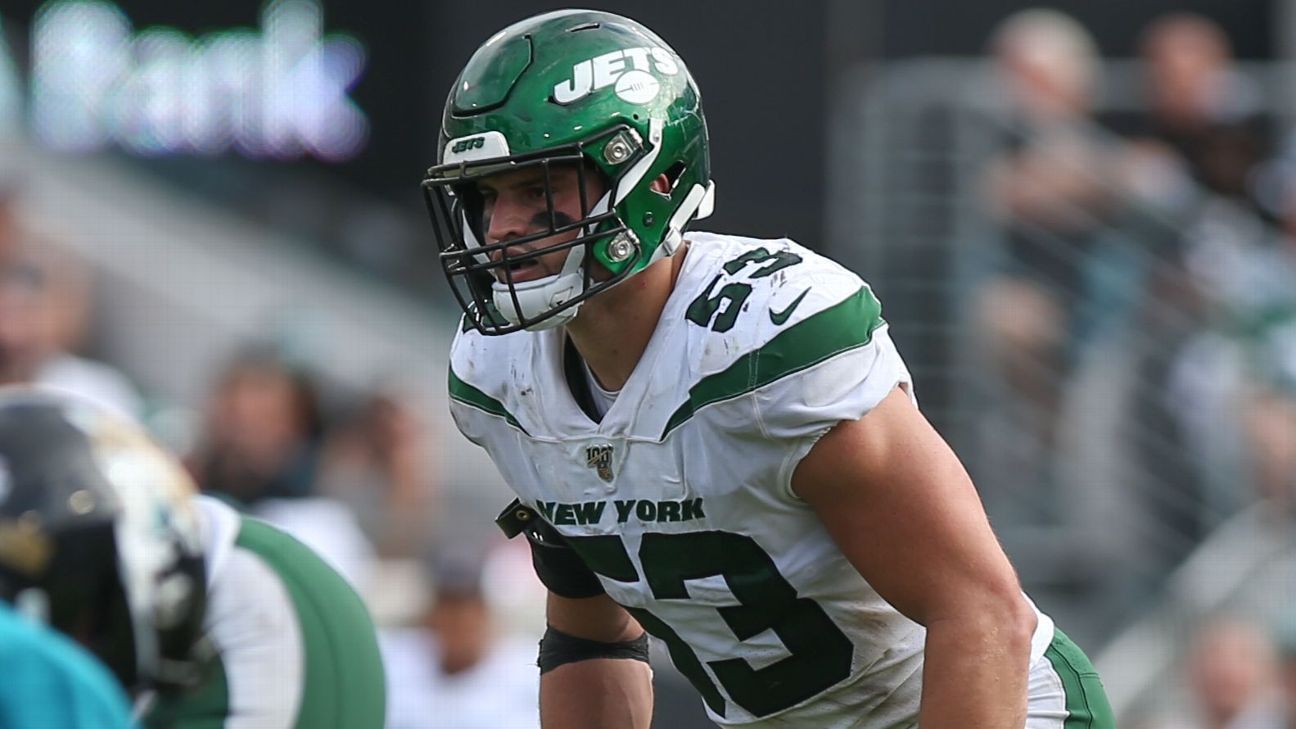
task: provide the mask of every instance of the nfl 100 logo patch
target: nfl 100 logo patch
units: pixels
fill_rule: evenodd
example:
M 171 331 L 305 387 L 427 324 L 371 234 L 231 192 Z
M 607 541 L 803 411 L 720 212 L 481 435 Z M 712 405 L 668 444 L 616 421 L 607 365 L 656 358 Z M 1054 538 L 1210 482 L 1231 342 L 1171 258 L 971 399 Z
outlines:
M 614 477 L 612 469 L 612 462 L 613 446 L 609 444 L 596 444 L 586 448 L 586 465 L 594 469 L 599 477 L 606 482 L 611 482 Z

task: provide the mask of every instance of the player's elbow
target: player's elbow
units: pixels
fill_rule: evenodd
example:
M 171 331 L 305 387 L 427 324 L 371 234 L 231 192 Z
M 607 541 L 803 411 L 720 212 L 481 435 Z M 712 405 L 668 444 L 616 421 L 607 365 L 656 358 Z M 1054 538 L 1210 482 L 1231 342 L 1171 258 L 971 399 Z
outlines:
M 946 630 L 959 634 L 972 643 L 991 643 L 1012 654 L 1028 654 L 1039 617 L 1033 607 L 1020 591 L 992 591 L 988 590 L 975 595 L 968 595 L 958 601 L 947 611 L 928 624 L 928 630 Z
M 998 610 L 999 630 L 1004 639 L 1023 654 L 1029 654 L 1033 636 L 1038 624 L 1038 615 L 1033 607 L 1020 592 L 1014 598 L 1005 600 Z
M 1013 652 L 1022 655 L 1029 655 L 1032 638 L 1038 623 L 1038 615 L 1026 598 L 1019 592 L 1014 596 L 1006 596 L 991 603 L 986 608 L 990 617 L 988 629 L 993 631 L 994 636 Z

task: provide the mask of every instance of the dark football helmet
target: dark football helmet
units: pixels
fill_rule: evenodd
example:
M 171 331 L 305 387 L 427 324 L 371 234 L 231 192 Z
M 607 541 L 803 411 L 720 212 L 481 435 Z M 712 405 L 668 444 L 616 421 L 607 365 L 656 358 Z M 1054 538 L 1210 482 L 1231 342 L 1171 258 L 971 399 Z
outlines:
M 201 535 L 192 496 L 196 489 L 178 462 L 155 445 L 139 426 L 77 397 L 51 391 L 0 387 L 0 596 L 23 612 L 40 618 L 82 643 L 108 665 L 127 689 L 164 688 L 187 684 L 196 676 L 206 595 Z

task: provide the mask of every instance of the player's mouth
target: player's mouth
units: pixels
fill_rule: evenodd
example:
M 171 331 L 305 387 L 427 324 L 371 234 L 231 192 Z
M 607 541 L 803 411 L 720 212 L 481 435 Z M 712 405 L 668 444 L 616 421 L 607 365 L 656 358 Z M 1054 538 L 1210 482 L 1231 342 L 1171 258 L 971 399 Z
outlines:
M 501 283 L 511 282 L 515 284 L 538 279 L 549 275 L 537 257 L 527 260 L 509 263 L 504 266 L 508 271 L 497 269 L 496 276 Z

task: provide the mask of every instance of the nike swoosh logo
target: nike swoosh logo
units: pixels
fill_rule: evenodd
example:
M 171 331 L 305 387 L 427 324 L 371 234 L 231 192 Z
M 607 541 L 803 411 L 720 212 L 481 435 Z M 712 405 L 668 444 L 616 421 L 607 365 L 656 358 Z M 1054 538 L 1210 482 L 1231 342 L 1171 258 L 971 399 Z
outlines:
M 771 322 L 778 326 L 783 325 L 789 318 L 795 309 L 800 305 L 802 301 L 808 293 L 810 289 L 807 289 L 781 312 L 776 312 L 772 309 L 769 310 L 769 315 Z

